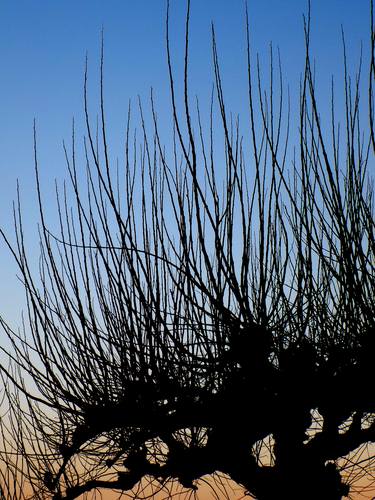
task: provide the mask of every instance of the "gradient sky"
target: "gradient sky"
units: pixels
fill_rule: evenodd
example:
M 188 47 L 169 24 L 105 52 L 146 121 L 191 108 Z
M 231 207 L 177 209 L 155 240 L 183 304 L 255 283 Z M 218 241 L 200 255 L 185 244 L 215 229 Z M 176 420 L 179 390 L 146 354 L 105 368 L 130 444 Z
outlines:
M 11 207 L 16 191 L 16 178 L 20 180 L 24 210 L 28 217 L 27 228 L 36 236 L 35 192 L 33 178 L 32 123 L 36 118 L 38 135 L 38 152 L 47 200 L 52 197 L 53 178 L 65 178 L 62 140 L 69 142 L 73 115 L 78 125 L 78 136 L 83 135 L 83 78 L 85 55 L 88 54 L 91 107 L 93 116 L 97 111 L 98 70 L 100 47 L 100 33 L 103 26 L 105 41 L 105 90 L 108 121 L 115 153 L 120 154 L 128 100 L 135 102 L 139 93 L 147 110 L 150 87 L 154 88 L 160 120 L 169 120 L 169 96 L 166 69 L 165 32 L 166 0 L 0 0 L 0 55 L 1 67 L 0 90 L 0 224 L 11 231 Z M 236 114 L 246 105 L 244 0 L 192 0 L 190 85 L 192 96 L 196 93 L 204 100 L 209 94 L 213 79 L 211 59 L 210 22 L 215 24 L 227 102 Z M 341 24 L 344 28 L 348 41 L 349 63 L 357 61 L 362 39 L 365 57 L 368 51 L 369 0 L 312 0 L 312 49 L 316 58 L 322 94 L 329 91 L 331 74 L 342 77 Z M 258 51 L 265 64 L 270 42 L 280 48 L 285 79 L 294 93 L 298 92 L 298 82 L 304 62 L 302 14 L 307 10 L 307 0 L 248 0 L 254 54 Z M 19 289 L 16 296 L 15 268 L 5 247 L 0 243 L 0 296 L 1 312 L 7 317 L 19 316 Z M 177 73 L 182 59 L 185 4 L 184 0 L 171 0 L 171 43 Z
M 171 121 L 165 46 L 166 0 L 0 0 L 0 224 L 11 234 L 12 202 L 16 194 L 16 179 L 20 181 L 23 205 L 31 244 L 37 240 L 37 219 L 33 171 L 33 118 L 37 119 L 38 153 L 48 207 L 52 198 L 54 178 L 63 179 L 66 175 L 62 143 L 64 139 L 69 143 L 73 115 L 77 123 L 78 135 L 83 135 L 83 78 L 85 57 L 88 53 L 90 106 L 94 117 L 97 110 L 100 33 L 104 28 L 105 50 L 105 92 L 107 115 L 114 153 L 121 155 L 121 144 L 129 98 L 135 103 L 139 94 L 147 110 L 150 87 L 154 88 L 160 121 Z M 198 94 L 204 99 L 209 95 L 213 80 L 210 37 L 210 22 L 215 23 L 225 91 L 228 105 L 237 114 L 246 104 L 246 90 L 244 0 L 191 0 L 190 79 L 191 95 Z M 349 66 L 354 68 L 363 42 L 364 64 L 369 58 L 369 0 L 312 0 L 312 49 L 318 68 L 317 78 L 322 101 L 328 100 L 332 73 L 339 83 L 342 76 L 342 54 L 341 25 L 346 33 Z M 298 95 L 298 86 L 304 59 L 302 14 L 307 11 L 307 0 L 248 0 L 253 51 L 258 52 L 265 64 L 270 41 L 280 49 L 285 81 L 289 83 L 292 95 Z M 22 288 L 16 281 L 16 268 L 4 244 L 0 241 L 0 313 L 15 326 L 20 323 Z M 180 70 L 183 51 L 185 0 L 170 0 L 171 45 L 176 71 Z

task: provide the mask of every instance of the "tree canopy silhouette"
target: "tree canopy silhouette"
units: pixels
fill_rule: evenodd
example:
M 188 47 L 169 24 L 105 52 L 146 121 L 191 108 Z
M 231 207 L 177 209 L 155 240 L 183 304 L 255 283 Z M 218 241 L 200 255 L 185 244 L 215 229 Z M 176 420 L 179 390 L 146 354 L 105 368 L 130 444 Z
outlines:
M 122 168 L 112 164 L 108 143 L 103 94 L 103 52 L 101 62 L 101 95 L 99 124 L 96 130 L 90 119 L 85 77 L 86 134 L 83 163 L 78 159 L 74 126 L 71 147 L 64 147 L 70 185 L 56 190 L 59 230 L 49 227 L 40 181 L 35 134 L 35 170 L 40 213 L 40 270 L 36 277 L 26 249 L 19 197 L 14 209 L 15 243 L 2 233 L 18 265 L 27 296 L 27 318 L 21 331 L 15 331 L 2 319 L 11 346 L 6 348 L 9 364 L 2 366 L 8 413 L 1 423 L 6 446 L 2 455 L 14 480 L 5 497 L 22 493 L 17 477 L 27 478 L 35 498 L 72 499 L 101 488 L 130 493 L 144 477 L 163 488 L 173 480 L 193 492 L 201 476 L 223 473 L 260 500 L 279 498 L 342 499 L 359 477 L 371 473 L 373 462 L 370 451 L 365 459 L 362 451 L 375 439 L 375 397 L 372 377 L 375 341 L 375 250 L 372 169 L 375 149 L 373 91 L 375 72 L 375 30 L 371 4 L 371 52 L 368 99 L 363 106 L 369 117 L 364 129 L 361 120 L 360 78 L 361 62 L 354 80 L 344 63 L 344 131 L 338 124 L 333 85 L 329 120 L 321 118 L 310 51 L 310 18 L 304 19 L 306 57 L 300 87 L 298 116 L 291 115 L 279 58 L 271 54 L 267 86 L 263 83 L 260 65 L 251 58 L 249 24 L 246 17 L 249 121 L 244 132 L 226 108 L 214 27 L 212 31 L 212 53 L 215 83 L 208 117 L 203 120 L 200 105 L 190 99 L 188 78 L 190 1 L 187 5 L 182 103 L 178 102 L 166 16 L 166 36 L 174 138 L 170 150 L 164 147 L 153 95 L 150 100 L 153 129 L 150 134 L 140 103 L 141 139 L 134 132 L 132 111 L 129 107 Z M 290 122 L 298 131 L 298 142 L 291 145 Z

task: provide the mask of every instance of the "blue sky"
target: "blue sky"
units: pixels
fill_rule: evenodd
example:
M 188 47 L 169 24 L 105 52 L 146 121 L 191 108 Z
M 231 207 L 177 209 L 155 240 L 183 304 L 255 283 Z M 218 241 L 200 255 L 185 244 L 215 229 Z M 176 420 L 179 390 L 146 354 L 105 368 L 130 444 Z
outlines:
M 128 100 L 135 102 L 139 94 L 147 110 L 150 87 L 154 87 L 159 115 L 162 121 L 169 120 L 170 113 L 165 44 L 166 0 L 0 0 L 0 224 L 11 232 L 12 202 L 16 193 L 16 179 L 20 180 L 23 205 L 31 240 L 36 241 L 37 233 L 33 176 L 32 125 L 35 117 L 38 131 L 38 152 L 47 200 L 51 198 L 53 179 L 66 177 L 62 141 L 70 139 L 72 116 L 77 121 L 79 134 L 83 134 L 83 74 L 86 52 L 89 60 L 89 96 L 93 117 L 97 111 L 98 72 L 100 49 L 100 31 L 104 27 L 105 47 L 105 91 L 108 121 L 112 138 L 112 147 L 120 153 Z M 213 79 L 211 59 L 210 22 L 215 24 L 225 90 L 229 105 L 237 113 L 243 109 L 246 89 L 244 4 L 243 0 L 191 0 L 191 58 L 190 83 L 192 95 L 196 93 L 204 100 L 210 91 Z M 312 49 L 317 63 L 322 102 L 327 98 L 332 73 L 339 83 L 342 73 L 341 24 L 346 34 L 350 67 L 357 61 L 362 39 L 365 59 L 368 54 L 369 24 L 369 0 L 312 0 Z M 265 63 L 270 42 L 280 48 L 285 79 L 296 97 L 304 58 L 302 16 L 308 4 L 303 0 L 248 0 L 253 48 Z M 14 324 L 19 322 L 22 290 L 15 280 L 16 269 L 5 246 L 0 242 L 0 312 Z M 171 43 L 176 72 L 182 66 L 185 0 L 171 0 Z

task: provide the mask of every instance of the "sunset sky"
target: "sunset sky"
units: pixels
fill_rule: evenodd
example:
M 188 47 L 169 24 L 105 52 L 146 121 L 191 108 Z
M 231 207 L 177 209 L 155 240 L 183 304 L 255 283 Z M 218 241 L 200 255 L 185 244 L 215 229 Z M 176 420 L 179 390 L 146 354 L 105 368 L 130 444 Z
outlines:
M 107 120 L 113 158 L 121 155 L 129 98 L 136 112 L 138 94 L 148 115 L 150 90 L 153 86 L 160 124 L 170 123 L 170 97 L 168 83 L 165 36 L 166 0 L 0 0 L 0 224 L 12 238 L 12 203 L 16 196 L 16 183 L 19 179 L 27 238 L 37 271 L 37 215 L 33 163 L 33 121 L 35 117 L 38 137 L 38 154 L 47 210 L 53 210 L 54 179 L 62 180 L 67 177 L 62 144 L 64 139 L 69 146 L 73 116 L 77 126 L 77 145 L 81 148 L 84 133 L 83 86 L 85 59 L 87 53 L 90 110 L 94 122 L 98 107 L 99 72 L 101 29 L 104 33 L 105 60 L 104 69 Z M 190 58 L 190 92 L 207 102 L 213 82 L 211 38 L 211 20 L 215 26 L 225 94 L 229 108 L 237 115 L 247 106 L 245 4 L 244 0 L 191 0 Z M 343 60 L 341 28 L 345 31 L 349 67 L 354 75 L 363 43 L 363 83 L 366 90 L 369 47 L 369 0 L 311 0 L 312 27 L 311 48 L 316 64 L 321 109 L 328 109 L 332 74 L 337 85 L 337 94 L 342 90 Z M 291 96 L 298 104 L 298 88 L 304 61 L 303 14 L 307 12 L 307 0 L 248 0 L 249 16 L 253 56 L 258 52 L 266 74 L 270 42 L 280 51 L 285 83 L 289 85 Z M 7 248 L 1 240 L 0 245 L 0 314 L 15 327 L 20 324 L 23 301 L 22 287 L 16 279 L 17 270 Z M 177 79 L 181 79 L 186 5 L 185 0 L 170 0 L 170 29 L 172 55 Z

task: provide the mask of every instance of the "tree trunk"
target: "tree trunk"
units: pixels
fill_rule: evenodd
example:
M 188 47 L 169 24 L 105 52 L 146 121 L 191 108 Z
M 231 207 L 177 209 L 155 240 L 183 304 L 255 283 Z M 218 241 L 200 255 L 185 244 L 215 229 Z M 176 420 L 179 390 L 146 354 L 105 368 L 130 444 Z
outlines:
M 305 500 L 340 500 L 349 493 L 349 487 L 343 483 L 339 472 L 334 463 L 323 464 L 316 466 L 308 464 L 295 463 L 294 467 L 287 469 L 281 467 L 275 468 L 274 478 L 266 485 L 264 485 L 264 491 L 257 492 L 257 500 L 275 500 L 279 499 L 298 500 L 302 498 Z

